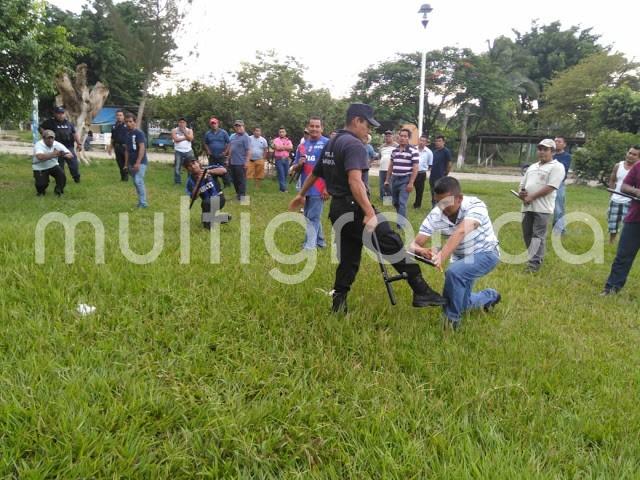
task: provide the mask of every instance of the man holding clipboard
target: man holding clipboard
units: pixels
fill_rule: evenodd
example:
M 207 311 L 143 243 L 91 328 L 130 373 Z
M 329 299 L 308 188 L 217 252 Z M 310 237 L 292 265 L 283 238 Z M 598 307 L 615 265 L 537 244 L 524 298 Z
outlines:
M 636 256 L 640 247 L 640 162 L 636 162 L 624 179 L 621 188 L 621 193 L 635 197 L 637 198 L 631 201 L 628 213 L 624 219 L 624 224 L 620 238 L 615 259 L 612 265 L 610 274 L 607 280 L 601 295 L 605 296 L 618 293 L 624 286 Z M 640 154 L 640 145 L 634 145 L 630 150 L 636 155 Z

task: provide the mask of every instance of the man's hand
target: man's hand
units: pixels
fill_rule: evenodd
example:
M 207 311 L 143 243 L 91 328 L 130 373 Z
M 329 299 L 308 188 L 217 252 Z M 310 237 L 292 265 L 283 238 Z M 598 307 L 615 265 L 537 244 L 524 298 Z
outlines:
M 77 143 L 76 145 L 77 147 L 77 151 L 82 151 L 82 145 L 81 143 Z
M 363 218 L 363 223 L 367 232 L 372 233 L 374 232 L 376 227 L 377 227 L 378 223 L 377 217 L 375 211 L 371 210 L 371 212 L 365 215 L 364 220 Z
M 68 153 L 64 153 L 62 156 L 67 159 L 72 159 L 73 157 L 73 156 L 69 151 Z
M 330 197 L 330 195 L 326 189 L 321 192 L 321 197 L 323 201 L 327 201 Z
M 442 265 L 444 260 L 442 257 L 442 253 L 443 252 L 439 251 L 437 253 L 433 254 L 432 253 L 431 260 L 433 261 L 434 265 L 437 269 L 441 271 L 443 270 Z
M 408 185 L 407 183 L 406 189 L 405 187 L 406 192 L 410 193 L 412 192 L 414 188 L 413 184 L 409 183 Z
M 431 248 L 428 248 L 416 246 L 413 249 L 414 253 L 428 259 L 432 259 L 433 255 L 433 252 Z
M 140 165 L 138 162 L 131 167 L 131 172 L 133 173 L 137 173 L 139 170 Z
M 111 156 L 112 152 L 112 145 L 110 144 L 108 145 L 106 150 L 109 156 Z
M 297 211 L 301 208 L 303 207 L 305 201 L 304 197 L 299 194 L 297 194 L 289 204 L 288 209 L 293 212 L 293 211 Z

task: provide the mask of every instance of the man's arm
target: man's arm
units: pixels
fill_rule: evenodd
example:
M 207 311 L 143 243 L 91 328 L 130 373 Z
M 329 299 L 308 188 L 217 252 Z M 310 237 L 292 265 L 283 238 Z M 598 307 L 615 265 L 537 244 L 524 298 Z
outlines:
M 178 132 L 177 134 L 178 129 L 177 128 L 173 128 L 171 132 L 171 136 L 174 143 L 177 143 L 183 140 L 184 139 L 182 136 L 178 136 Z
M 387 176 L 386 174 L 384 185 L 389 185 L 390 183 L 390 178 L 392 177 L 393 167 L 393 155 L 391 155 L 390 158 L 387 170 Z
M 186 140 L 192 142 L 194 138 L 193 130 L 188 128 L 187 128 L 184 133 L 184 136 Z
M 408 183 L 406 187 L 406 191 L 410 193 L 413 191 L 414 187 L 414 182 L 418 172 L 418 165 L 416 162 L 412 167 L 412 172 Z
M 523 199 L 525 204 L 529 204 L 537 199 L 545 196 L 551 193 L 557 189 L 550 185 L 546 185 L 534 193 L 526 193 Z
M 617 170 L 618 172 L 619 163 L 616 163 L 613 168 L 612 172 L 609 179 L 609 185 L 608 183 L 609 188 L 614 189 L 617 182 Z
M 74 128 L 74 132 L 73 134 L 76 144 L 77 150 L 80 151 L 81 151 L 83 146 L 80 139 L 78 131 Z
M 245 143 L 246 147 L 245 164 L 245 168 L 248 168 L 249 163 L 251 159 L 251 145 L 250 141 L 247 136 L 247 138 Z
M 290 211 L 297 211 L 304 204 L 305 196 L 308 191 L 319 177 L 312 172 L 306 179 L 301 188 L 294 198 L 293 198 L 288 207 Z
M 431 240 L 431 236 L 422 233 L 418 233 L 418 234 L 409 246 L 409 250 L 413 252 L 426 258 L 431 259 L 433 255 L 433 252 L 431 248 L 427 248 L 426 246 Z
M 442 264 L 448 259 L 465 237 L 469 233 L 478 228 L 480 224 L 477 220 L 466 218 L 459 224 L 440 251 L 432 259 L 437 267 L 441 268 Z
M 376 214 L 370 202 L 366 192 L 366 188 L 362 180 L 362 171 L 357 169 L 352 169 L 347 172 L 348 176 L 348 182 L 353 198 L 363 211 L 365 215 L 363 222 L 367 231 L 372 232 L 374 231 L 377 224 Z
M 211 156 L 212 154 L 206 141 L 207 135 L 206 133 L 203 137 L 203 145 L 206 152 L 208 156 Z

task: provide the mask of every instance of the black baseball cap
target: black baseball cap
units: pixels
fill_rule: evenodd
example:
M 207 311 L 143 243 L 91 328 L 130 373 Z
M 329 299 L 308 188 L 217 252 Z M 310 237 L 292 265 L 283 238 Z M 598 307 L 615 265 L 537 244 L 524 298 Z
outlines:
M 347 113 L 347 117 L 360 117 L 366 119 L 369 124 L 376 128 L 380 126 L 380 124 L 373 116 L 373 109 L 370 105 L 361 103 L 352 103 L 348 108 Z
M 65 113 L 65 108 L 61 106 L 56 106 L 54 109 L 54 113 Z

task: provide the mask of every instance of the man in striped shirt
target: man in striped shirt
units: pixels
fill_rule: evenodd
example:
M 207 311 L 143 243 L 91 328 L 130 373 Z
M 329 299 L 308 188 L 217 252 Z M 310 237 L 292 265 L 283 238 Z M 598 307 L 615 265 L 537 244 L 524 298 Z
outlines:
M 398 227 L 403 228 L 406 221 L 406 212 L 409 195 L 413 190 L 416 177 L 418 172 L 419 156 L 418 150 L 409 144 L 411 133 L 409 129 L 401 129 L 398 135 L 399 146 L 392 152 L 388 170 L 391 174 L 391 182 L 388 174 L 384 185 L 391 183 L 392 194 L 392 202 L 399 216 L 398 221 Z
M 491 272 L 496 266 L 499 260 L 498 241 L 493 229 L 486 205 L 476 197 L 464 197 L 459 183 L 455 178 L 447 176 L 440 179 L 434 186 L 434 194 L 437 204 L 424 220 L 416 237 L 409 248 L 416 253 L 432 260 L 439 269 L 451 256 L 451 263 L 445 273 L 445 281 L 443 295 L 447 300 L 447 305 L 443 307 L 445 316 L 454 329 L 458 328 L 464 311 L 475 308 L 481 308 L 487 311 L 501 301 L 501 295 L 494 289 L 487 289 L 473 293 L 472 289 L 475 281 Z M 437 230 L 441 233 L 445 242 L 441 250 L 425 247 Z

